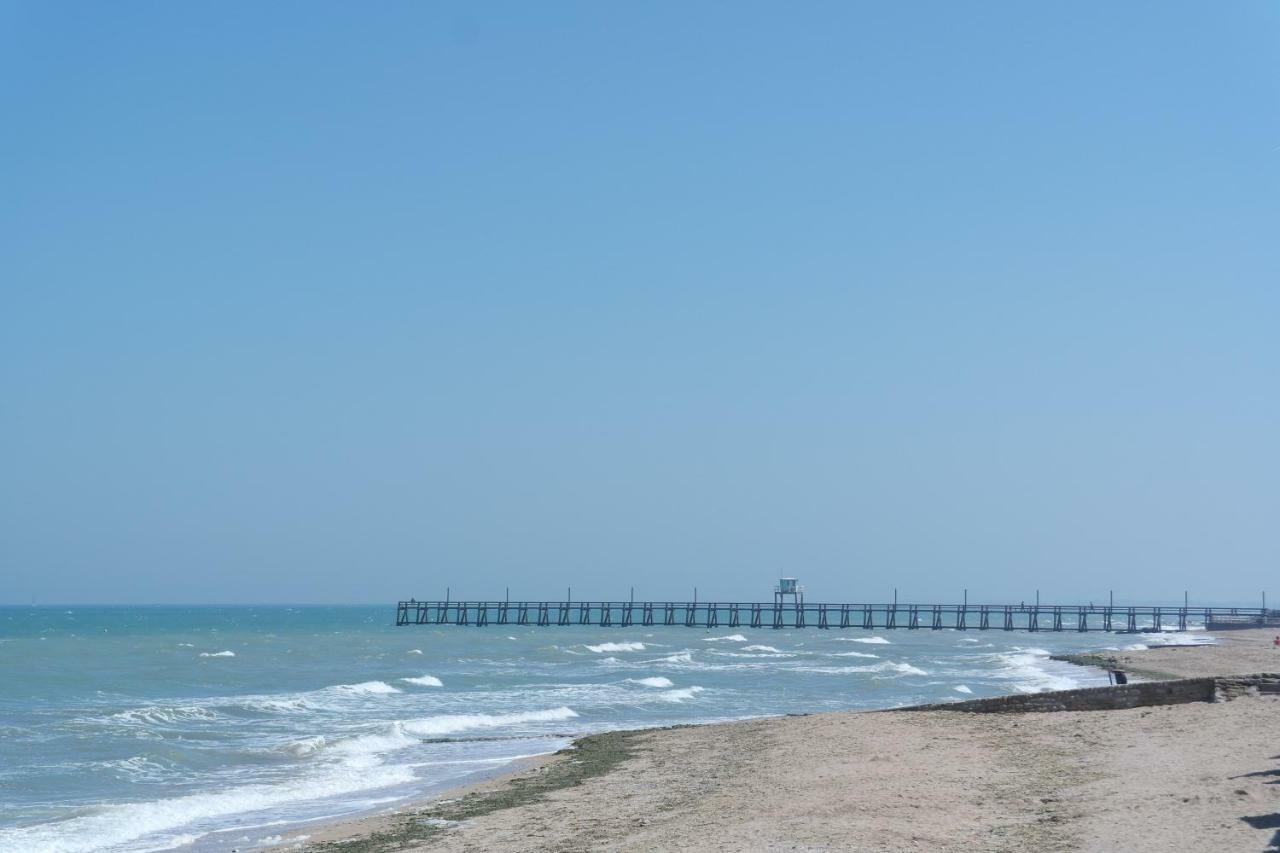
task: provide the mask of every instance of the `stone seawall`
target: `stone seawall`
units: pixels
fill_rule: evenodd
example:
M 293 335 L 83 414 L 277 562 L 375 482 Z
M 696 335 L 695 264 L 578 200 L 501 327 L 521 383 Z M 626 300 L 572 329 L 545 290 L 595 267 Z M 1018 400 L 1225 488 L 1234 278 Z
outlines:
M 1241 695 L 1280 692 L 1280 674 L 1258 674 L 1260 675 L 1223 678 L 1200 678 L 1150 682 L 1015 695 L 914 706 L 894 710 L 939 710 L 978 713 L 1021 713 L 1113 710 L 1197 702 L 1226 701 Z

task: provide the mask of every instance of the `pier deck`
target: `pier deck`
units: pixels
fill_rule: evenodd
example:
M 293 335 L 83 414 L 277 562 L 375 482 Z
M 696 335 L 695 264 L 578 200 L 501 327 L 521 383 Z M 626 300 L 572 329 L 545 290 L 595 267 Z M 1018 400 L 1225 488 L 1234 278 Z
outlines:
M 659 625 L 707 628 L 849 628 L 873 630 L 932 629 L 1030 631 L 1089 631 L 1138 632 L 1146 630 L 1185 630 L 1190 626 L 1227 622 L 1263 626 L 1277 613 L 1263 608 L 1223 607 L 1014 604 L 850 604 L 745 602 L 553 601 L 422 601 L 398 601 L 396 624 L 477 626 L 498 625 L 630 627 Z

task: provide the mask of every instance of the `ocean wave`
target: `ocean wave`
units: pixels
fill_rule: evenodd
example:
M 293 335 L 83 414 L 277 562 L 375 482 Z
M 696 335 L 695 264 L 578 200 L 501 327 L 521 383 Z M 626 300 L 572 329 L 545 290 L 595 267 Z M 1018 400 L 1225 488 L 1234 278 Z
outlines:
M 669 678 L 660 677 L 650 677 L 635 679 L 628 679 L 628 682 L 651 688 L 665 688 L 672 687 L 673 683 Z
M 742 651 L 747 652 L 755 651 L 760 652 L 770 652 L 768 653 L 782 654 L 781 650 L 771 646 L 765 645 L 750 645 L 742 647 Z
M 747 638 L 740 634 L 733 634 L 724 636 L 710 637 L 703 638 L 703 641 L 708 642 L 716 642 L 720 641 L 727 642 L 747 642 Z
M 575 718 L 579 716 L 574 710 L 565 705 L 554 709 L 504 714 L 472 714 L 440 715 L 407 721 L 403 725 L 404 731 L 412 734 L 429 737 L 482 729 L 521 725 L 533 723 L 559 722 Z
M 1123 650 L 1144 650 L 1150 648 L 1207 645 L 1217 644 L 1216 638 L 1207 635 L 1203 636 L 1192 636 L 1179 632 L 1151 634 L 1141 643 L 1125 646 Z
M 174 835 L 175 831 L 199 822 L 252 813 L 310 800 L 344 795 L 412 782 L 415 773 L 409 766 L 383 766 L 373 757 L 337 763 L 278 784 L 249 784 L 209 792 L 131 803 L 100 806 L 95 812 L 64 820 L 0 829 L 0 851 L 39 851 L 43 853 L 89 853 L 124 846 L 144 837 L 167 834 L 165 838 L 149 845 L 147 849 L 160 849 L 196 840 L 190 834 Z
M 661 700 L 674 703 L 681 703 L 692 698 L 697 694 L 703 692 L 704 688 L 700 686 L 690 686 L 692 687 L 664 691 L 656 696 Z
M 443 682 L 438 678 L 431 675 L 425 675 L 418 677 L 407 677 L 400 679 L 401 681 L 422 686 L 433 687 L 443 687 Z
M 418 649 L 411 649 L 406 652 L 406 654 L 414 654 L 421 655 L 423 654 L 422 650 Z
M 149 726 L 179 726 L 185 724 L 209 722 L 224 719 L 224 715 L 235 716 L 244 712 L 273 714 L 306 712 L 314 710 L 314 705 L 302 694 L 288 694 L 279 696 L 261 695 L 252 695 L 210 698 L 202 701 L 176 705 L 154 705 L 120 711 L 107 716 L 106 721 L 115 724 Z M 102 718 L 80 718 L 84 722 L 103 722 Z
M 658 662 L 674 664 L 692 663 L 692 654 L 688 651 L 682 651 L 651 662 Z
M 199 653 L 199 657 L 204 658 L 223 658 L 234 657 L 236 656 L 234 652 L 229 650 L 225 650 L 213 653 L 205 652 Z
M 837 641 L 879 645 L 891 643 L 886 638 L 878 636 L 870 637 L 857 637 L 853 638 L 845 637 L 839 637 L 835 638 Z
M 1073 689 L 1080 686 L 1078 681 L 1061 670 L 1072 666 L 1069 664 L 1060 664 L 1057 672 L 1050 668 L 1052 663 L 1049 659 L 1049 652 L 1041 648 L 1017 648 L 1013 651 L 994 655 L 993 660 L 998 666 L 996 675 L 1003 680 L 1011 681 L 1013 689 L 1020 693 L 1033 693 L 1052 690 L 1064 690 Z
M 347 693 L 361 695 L 384 695 L 402 693 L 400 689 L 381 681 L 369 681 L 354 684 L 336 685 L 330 689 Z
M 972 694 L 972 690 L 968 686 L 961 684 L 963 685 L 957 685 L 953 687 L 954 691 L 966 694 Z
M 170 781 L 174 775 L 173 770 L 146 756 L 134 756 L 130 758 L 105 762 L 102 766 L 114 773 L 120 778 L 130 783 L 158 783 Z
M 110 715 L 108 719 L 114 722 L 126 724 L 155 725 L 171 725 L 184 723 L 210 721 L 216 719 L 218 715 L 211 708 L 201 704 L 187 704 L 171 706 L 150 706 L 122 711 Z
M 838 653 L 831 653 L 830 656 L 837 657 L 852 657 L 872 659 L 880 657 L 876 654 L 853 651 L 848 652 Z
M 314 710 L 313 704 L 304 696 L 300 694 L 276 696 L 251 696 L 235 697 L 225 700 L 221 700 L 213 707 L 239 708 L 251 711 L 270 713 L 294 713 Z
M 614 652 L 643 651 L 647 646 L 641 642 L 606 642 L 596 645 L 584 645 L 588 650 L 595 653 Z
M 382 731 L 329 741 L 322 737 L 319 749 L 328 754 L 336 754 L 355 758 L 398 751 L 421 743 L 420 739 L 411 735 L 402 722 L 396 722 L 389 725 Z
M 829 674 L 878 673 L 894 672 L 903 675 L 928 675 L 928 672 L 910 664 L 887 661 L 878 664 L 862 666 L 822 667 L 799 667 L 799 671 Z
M 280 750 L 296 757 L 302 757 L 314 754 L 320 751 L 329 742 L 325 737 L 317 735 L 288 742 L 280 746 Z

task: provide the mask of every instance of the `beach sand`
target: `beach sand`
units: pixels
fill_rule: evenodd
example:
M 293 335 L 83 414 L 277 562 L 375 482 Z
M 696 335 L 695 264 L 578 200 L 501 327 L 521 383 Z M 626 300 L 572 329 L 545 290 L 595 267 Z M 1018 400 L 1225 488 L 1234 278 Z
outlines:
M 1178 646 L 1160 646 L 1138 651 L 1103 652 L 1092 656 L 1078 656 L 1086 659 L 1091 657 L 1114 662 L 1114 668 L 1176 678 L 1233 675 L 1280 671 L 1280 649 L 1273 645 L 1274 638 L 1280 634 L 1280 630 L 1233 630 L 1214 633 L 1217 642 L 1213 645 Z M 1143 644 L 1150 639 L 1144 635 L 1127 635 L 1126 639 L 1132 638 L 1133 644 Z
M 619 734 L 481 786 L 418 813 L 459 821 L 425 825 L 409 811 L 313 830 L 308 850 L 555 851 L 729 850 L 1140 851 L 1176 848 L 1203 851 L 1279 850 L 1280 841 L 1280 697 L 1250 696 L 1223 703 L 1199 703 L 1127 710 L 1025 714 L 977 714 L 948 711 L 826 714 Z M 1224 634 L 1220 645 L 1154 649 L 1121 653 L 1134 667 L 1196 676 L 1280 670 L 1280 651 L 1269 646 L 1273 633 L 1253 631 Z

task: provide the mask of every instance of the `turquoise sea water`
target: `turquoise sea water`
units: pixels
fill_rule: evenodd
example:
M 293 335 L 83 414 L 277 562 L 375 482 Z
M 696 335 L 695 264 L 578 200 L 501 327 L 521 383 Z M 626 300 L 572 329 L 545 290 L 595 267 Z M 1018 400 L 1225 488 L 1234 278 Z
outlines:
M 80 853 L 84 851 L 245 850 L 306 835 L 306 822 L 380 808 L 499 769 L 515 757 L 554 751 L 578 734 L 609 729 L 713 721 L 783 713 L 869 708 L 1105 683 L 1105 674 L 1048 661 L 1048 653 L 1139 643 L 1204 641 L 1204 632 L 1155 637 L 988 632 L 649 628 L 394 626 L 394 607 L 271 607 L 0 607 L 0 853 Z

